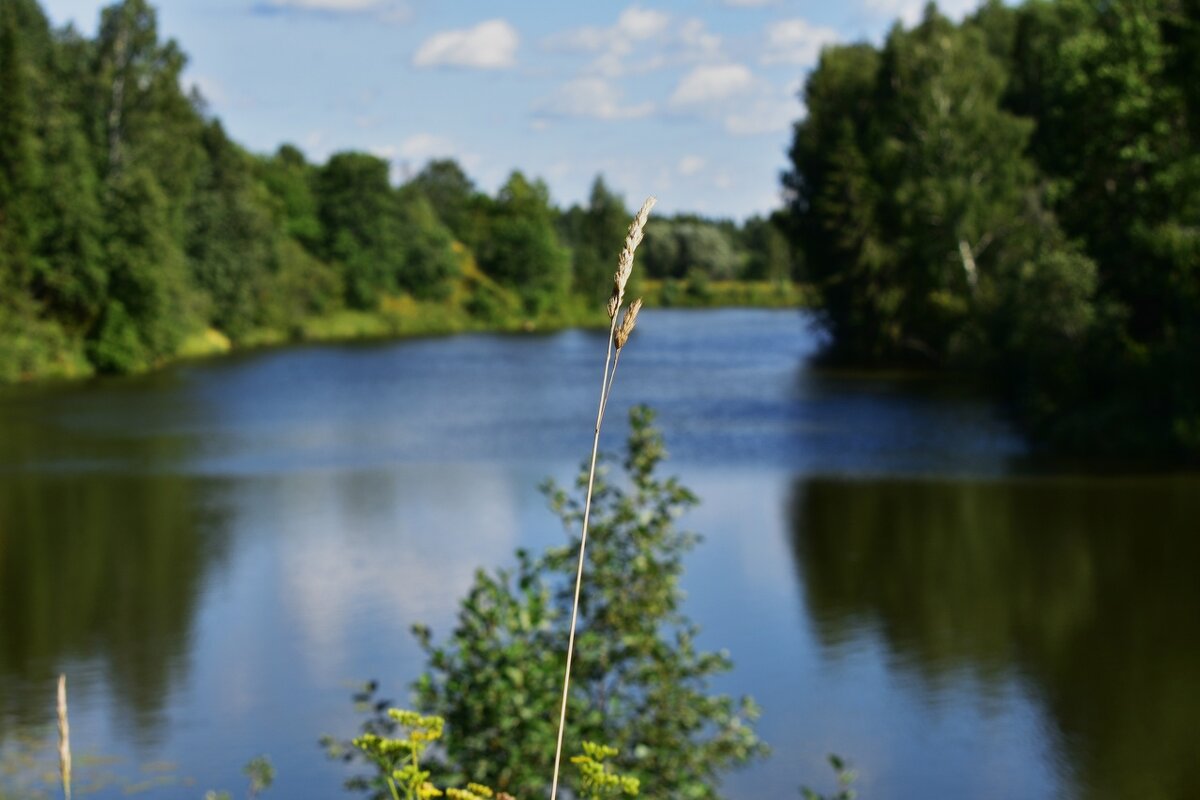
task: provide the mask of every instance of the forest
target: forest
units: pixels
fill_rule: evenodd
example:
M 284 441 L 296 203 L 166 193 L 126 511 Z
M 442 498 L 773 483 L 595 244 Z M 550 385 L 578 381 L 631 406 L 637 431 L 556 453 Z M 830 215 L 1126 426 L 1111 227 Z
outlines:
M 36 0 L 0 0 L 0 382 L 142 371 L 176 357 L 280 341 L 484 328 L 531 328 L 601 320 L 616 256 L 630 217 L 625 201 L 597 177 L 587 202 L 562 209 L 553 205 L 546 184 L 515 170 L 493 197 L 479 190 L 455 161 L 434 159 L 403 185 L 393 185 L 388 161 L 363 152 L 338 152 L 321 164 L 310 163 L 298 148 L 284 144 L 273 155 L 254 155 L 233 141 L 197 91 L 182 88 L 186 55 L 177 43 L 159 38 L 155 9 L 144 0 L 125 0 L 104 9 L 94 41 L 69 28 L 53 29 Z M 654 220 L 641 271 L 654 284 L 643 287 L 659 304 L 715 302 L 714 287 L 758 287 L 757 303 L 790 298 L 793 259 L 778 224 L 760 217 L 737 223 L 683 215 Z
M 808 114 L 796 124 L 785 185 L 789 193 L 786 221 L 792 242 L 802 244 L 808 276 L 817 287 L 834 363 L 909 365 L 965 372 L 985 379 L 1036 441 L 1063 452 L 1191 459 L 1200 457 L 1200 3 L 1195 0 L 1033 0 L 1015 7 L 991 0 L 957 25 L 930 6 L 912 29 L 896 25 L 880 46 L 863 43 L 827 48 L 802 91 Z
M 992 0 L 956 24 L 930 4 L 916 26 L 895 25 L 879 45 L 864 42 L 826 47 L 802 89 L 778 212 L 739 223 L 683 214 L 651 221 L 642 260 L 648 298 L 659 304 L 798 302 L 811 296 L 831 337 L 828 363 L 951 371 L 983 380 L 1035 442 L 1059 451 L 1195 459 L 1200 453 L 1200 0 L 1034 0 L 1015 6 Z M 180 83 L 186 57 L 177 43 L 159 38 L 154 9 L 143 0 L 126 0 L 104 9 L 95 39 L 50 25 L 36 0 L 0 1 L 0 382 L 140 371 L 177 357 L 293 340 L 471 329 L 545 328 L 597 318 L 630 209 L 599 175 L 586 202 L 559 209 L 542 181 L 516 171 L 489 196 L 453 160 L 434 160 L 397 186 L 387 161 L 364 152 L 340 152 L 317 164 L 286 143 L 271 155 L 250 153 L 231 139 L 198 92 Z

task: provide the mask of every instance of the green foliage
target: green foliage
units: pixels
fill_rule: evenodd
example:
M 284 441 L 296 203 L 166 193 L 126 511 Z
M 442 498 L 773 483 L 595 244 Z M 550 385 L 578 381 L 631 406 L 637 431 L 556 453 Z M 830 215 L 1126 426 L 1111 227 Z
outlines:
M 727 230 L 718 224 L 690 217 L 672 219 L 655 219 L 650 221 L 646 230 L 646 251 L 644 261 L 647 274 L 654 278 L 685 278 L 692 274 L 700 274 L 709 279 L 728 279 L 739 275 L 742 270 L 742 260 Z
M 615 797 L 624 794 L 631 796 L 638 796 L 640 784 L 637 778 L 619 775 L 605 760 L 620 754 L 617 749 L 584 740 L 582 744 L 583 753 L 571 758 L 572 763 L 576 764 L 581 776 L 580 783 L 583 794 L 591 800 L 600 800 L 607 797 Z
M 867 44 L 826 49 L 804 88 L 808 116 L 797 124 L 785 186 L 790 193 L 787 229 L 805 254 L 806 274 L 817 283 L 836 358 L 869 362 L 911 361 L 979 370 L 992 378 L 1039 440 L 1084 450 L 1142 451 L 1195 456 L 1200 357 L 1196 347 L 1200 302 L 1195 269 L 1200 253 L 1200 128 L 1193 124 L 1197 59 L 1185 46 L 1197 37 L 1196 5 L 1157 0 L 1097 3 L 1086 0 L 1036 0 L 1014 9 L 993 1 L 957 26 L 929 7 L 921 23 L 909 30 L 895 26 L 880 49 Z
M 345 276 L 346 300 L 353 308 L 368 309 L 376 307 L 384 293 L 398 291 L 406 257 L 397 199 L 388 181 L 388 165 L 385 160 L 362 153 L 346 152 L 334 154 L 319 172 L 317 179 L 320 217 L 325 236 L 323 253 L 326 258 L 340 264 Z
M 243 766 L 242 773 L 248 778 L 247 798 L 253 800 L 272 786 L 275 778 L 275 769 L 268 756 L 257 756 Z M 204 796 L 204 800 L 232 800 L 231 792 L 225 791 L 208 790 Z
M 741 237 L 747 256 L 745 265 L 739 277 L 746 280 L 759 281 L 767 280 L 779 283 L 784 283 L 801 278 L 799 271 L 793 261 L 788 242 L 778 221 L 755 216 L 747 220 L 742 229 Z
M 599 174 L 593 182 L 586 206 L 574 206 L 562 215 L 560 225 L 565 241 L 570 245 L 572 252 L 573 292 L 588 298 L 595 306 L 606 302 L 611 290 L 611 280 L 620 246 L 625 237 L 630 217 L 623 198 L 612 191 Z M 632 294 L 638 294 L 635 287 L 629 290 Z
M 254 798 L 271 787 L 275 778 L 275 769 L 268 756 L 257 756 L 244 765 L 242 772 L 249 780 L 248 792 L 250 797 Z
M 318 205 L 313 186 L 315 179 L 315 169 L 307 163 L 302 153 L 292 145 L 282 145 L 272 159 L 260 161 L 258 167 L 261 178 L 275 202 L 274 207 L 277 221 L 282 227 L 285 235 L 313 251 L 319 249 L 322 236 L 321 226 L 318 216 Z
M 120 330 L 121 339 L 127 338 L 125 327 L 131 327 L 136 343 L 131 346 L 128 361 L 107 360 L 96 365 L 104 371 L 128 371 L 142 368 L 172 354 L 189 326 L 191 317 L 185 259 L 179 241 L 170 235 L 170 206 L 159 183 L 146 169 L 123 169 L 110 184 L 108 202 L 109 213 L 105 255 L 109 284 L 108 301 L 99 326 L 97 341 Z
M 219 123 L 211 122 L 201 136 L 205 156 L 187 215 L 188 228 L 187 245 L 189 266 L 193 285 L 207 295 L 209 309 L 206 321 L 236 339 L 245 334 L 260 321 L 269 296 L 269 281 L 276 268 L 275 223 L 271 216 L 266 188 L 255 180 L 249 160 L 226 136 Z
M 455 788 L 439 789 L 430 779 L 432 772 L 421 768 L 420 760 L 428 747 L 439 740 L 443 735 L 444 720 L 436 716 L 424 716 L 408 710 L 388 709 L 387 714 L 389 732 L 401 732 L 401 738 L 366 732 L 351 743 L 377 768 L 378 775 L 393 800 L 400 800 L 402 793 L 405 800 L 425 800 L 442 796 L 456 800 L 513 800 L 506 793 L 495 793 L 487 786 L 472 782 L 463 789 Z
M 405 231 L 406 249 L 406 261 L 403 274 L 399 282 L 402 288 L 418 299 L 442 300 L 449 296 L 462 271 L 459 257 L 454 248 L 454 239 L 447 227 L 442 224 L 429 201 L 419 193 L 411 193 L 402 197 L 402 219 Z
M 681 610 L 683 557 L 698 537 L 678 530 L 674 520 L 697 500 L 673 478 L 659 478 L 656 470 L 666 451 L 647 408 L 631 413 L 632 430 L 624 465 L 629 484 L 620 487 L 606 479 L 607 466 L 597 478 L 587 552 L 588 589 L 582 598 L 565 741 L 607 741 L 621 753 L 611 761 L 619 771 L 664 797 L 716 797 L 719 774 L 766 752 L 751 725 L 759 712 L 752 701 L 707 693 L 711 677 L 732 667 L 727 654 L 698 651 L 695 644 L 697 629 Z M 454 778 L 484 782 L 519 795 L 545 794 L 551 777 L 578 540 L 583 501 L 551 485 L 546 490 L 571 537 L 567 545 L 536 556 L 520 550 L 516 569 L 479 573 L 461 606 L 457 626 L 445 644 L 435 644 L 430 630 L 418 625 L 415 630 L 429 657 L 429 671 L 416 682 L 418 704 L 425 712 L 443 716 L 454 735 L 447 740 L 441 772 Z
M 500 283 L 516 292 L 522 299 L 526 314 L 536 314 L 546 311 L 565 297 L 570 281 L 570 254 L 560 243 L 556 232 L 547 187 L 540 181 L 530 182 L 519 172 L 514 172 L 501 189 L 487 222 L 486 236 L 477 255 L 481 269 Z
M 32 276 L 36 233 L 33 209 L 38 182 L 37 140 L 35 136 L 35 115 L 31 89 L 32 67 L 24 50 L 25 32 L 18 17 L 19 5 L 8 1 L 0 3 L 0 94 L 5 100 L 0 106 L 0 292 L 16 292 L 24 288 Z
M 448 159 L 430 161 L 414 178 L 410 185 L 425 196 L 437 216 L 458 241 L 475 247 L 479 238 L 477 209 L 479 205 L 479 195 L 473 183 L 456 162 Z
M 828 760 L 830 765 L 836 773 L 838 785 L 838 790 L 833 795 L 823 795 L 806 786 L 801 789 L 801 794 L 804 800 L 855 800 L 857 794 L 851 786 L 858 776 L 849 767 L 842 758 L 835 754 L 830 754 Z

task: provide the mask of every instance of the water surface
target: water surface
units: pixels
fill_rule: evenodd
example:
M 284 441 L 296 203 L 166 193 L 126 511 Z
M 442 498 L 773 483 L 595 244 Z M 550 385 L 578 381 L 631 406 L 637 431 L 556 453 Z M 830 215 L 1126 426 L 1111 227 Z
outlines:
M 476 567 L 510 564 L 513 548 L 558 544 L 563 535 L 536 488 L 547 475 L 567 482 L 589 447 L 604 335 L 568 331 L 547 336 L 472 336 L 377 344 L 294 348 L 178 366 L 144 377 L 0 393 L 0 750 L 48 759 L 54 675 L 69 674 L 78 779 L 106 798 L 149 787 L 156 797 L 196 798 L 209 788 L 241 789 L 240 765 L 261 752 L 273 757 L 279 797 L 336 798 L 343 775 L 315 746 L 321 733 L 350 733 L 357 720 L 348 700 L 353 682 L 375 676 L 395 698 L 423 666 L 408 626 L 419 620 L 444 633 Z M 703 646 L 729 649 L 737 667 L 717 683 L 721 691 L 752 694 L 766 710 L 759 729 L 776 754 L 726 780 L 730 797 L 793 796 L 800 783 L 831 789 L 825 753 L 840 752 L 857 766 L 862 797 L 1180 798 L 1200 796 L 1194 721 L 1200 717 L 1200 545 L 1200 479 L 1190 475 L 1090 475 L 1031 466 L 1023 445 L 989 405 L 969 392 L 922 379 L 815 371 L 806 362 L 820 341 L 796 311 L 647 312 L 621 364 L 609 423 L 635 402 L 655 406 L 672 455 L 667 464 L 704 502 L 684 523 L 706 537 L 689 559 L 687 612 L 703 626 Z M 611 424 L 603 443 L 619 448 L 623 425 Z

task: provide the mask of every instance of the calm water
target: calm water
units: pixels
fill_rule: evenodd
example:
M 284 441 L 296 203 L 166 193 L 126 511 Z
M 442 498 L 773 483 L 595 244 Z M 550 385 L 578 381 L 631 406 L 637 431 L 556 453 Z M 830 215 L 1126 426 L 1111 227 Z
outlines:
M 562 534 L 535 487 L 548 475 L 567 481 L 589 447 L 602 335 L 569 332 L 542 337 L 475 336 L 372 345 L 301 348 L 179 366 L 145 378 L 0 393 L 0 750 L 7 754 L 0 787 L 38 787 L 37 764 L 51 764 L 53 676 L 70 675 L 77 781 L 107 798 L 146 788 L 157 798 L 196 798 L 209 788 L 243 789 L 240 766 L 257 753 L 269 753 L 279 771 L 274 798 L 342 797 L 340 767 L 323 760 L 315 741 L 323 733 L 350 733 L 357 721 L 348 699 L 353 682 L 375 676 L 397 697 L 423 664 L 407 628 L 419 620 L 444 633 L 476 566 L 505 565 L 515 547 L 559 543 Z M 766 711 L 759 728 L 776 755 L 727 779 L 731 797 L 795 797 L 800 783 L 831 788 L 824 754 L 837 751 L 853 760 L 863 798 L 1180 798 L 1200 796 L 1200 477 L 1180 475 L 1094 477 L 1030 468 L 1019 439 L 978 399 L 917 380 L 815 372 L 804 363 L 819 341 L 795 311 L 648 312 L 622 364 L 610 420 L 636 401 L 656 406 L 676 471 L 705 501 L 685 522 L 707 538 L 689 559 L 687 611 L 704 627 L 702 645 L 730 650 L 737 666 L 718 688 L 754 695 Z M 624 432 L 615 424 L 604 439 L 616 449 Z M 35 767 L 10 770 L 27 753 Z

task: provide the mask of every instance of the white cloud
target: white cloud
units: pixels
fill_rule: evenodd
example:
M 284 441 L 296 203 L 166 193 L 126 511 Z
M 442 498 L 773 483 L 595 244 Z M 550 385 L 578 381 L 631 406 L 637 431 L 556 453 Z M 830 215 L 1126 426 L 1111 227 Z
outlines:
M 752 72 L 742 64 L 703 65 L 695 67 L 683 77 L 671 95 L 668 102 L 671 107 L 679 109 L 700 107 L 723 102 L 753 89 L 755 81 Z
M 413 10 L 410 0 L 259 0 L 255 9 L 266 12 L 310 12 L 316 14 L 336 15 L 367 14 L 388 23 L 402 23 L 411 20 Z
M 622 93 L 605 79 L 593 77 L 581 77 L 568 82 L 540 104 L 537 110 L 544 115 L 612 120 L 642 117 L 654 112 L 654 103 L 646 102 L 633 105 L 622 105 Z
M 722 120 L 727 133 L 739 136 L 747 136 L 776 133 L 786 130 L 799 115 L 796 111 L 767 103 L 755 103 L 750 109 L 729 114 Z
M 798 102 L 795 93 L 789 88 L 782 91 L 770 86 L 760 84 L 754 93 L 735 106 L 728 109 L 721 122 L 727 133 L 737 136 L 748 136 L 780 133 L 789 129 L 793 122 L 805 115 L 802 103 Z
M 631 6 L 621 13 L 617 20 L 616 31 L 622 35 L 638 40 L 651 38 L 663 32 L 668 27 L 669 19 L 667 14 L 654 10 Z
M 472 28 L 449 30 L 435 34 L 422 43 L 414 56 L 413 64 L 420 67 L 447 66 L 482 69 L 502 69 L 514 66 L 519 37 L 514 27 L 502 18 L 482 22 Z
M 677 168 L 678 173 L 682 176 L 691 176 L 701 171 L 706 165 L 706 160 L 702 157 L 695 155 L 686 155 L 680 159 Z
M 721 37 L 708 31 L 705 22 L 697 18 L 691 18 L 681 25 L 679 31 L 679 39 L 688 57 L 710 57 L 719 54 L 721 46 Z
M 574 54 L 594 54 L 583 73 L 611 78 L 650 72 L 673 65 L 691 63 L 706 59 L 710 60 L 720 54 L 721 38 L 707 30 L 704 21 L 695 18 L 679 19 L 660 11 L 632 6 L 623 11 L 611 26 L 590 26 L 563 31 L 547 37 L 542 44 L 548 50 Z
M 545 44 L 552 49 L 571 51 L 576 50 L 595 52 L 617 48 L 628 50 L 630 42 L 648 39 L 660 34 L 667 28 L 670 18 L 663 12 L 632 6 L 622 12 L 614 25 L 605 27 L 589 26 L 574 29 L 555 34 L 547 38 Z
M 434 134 L 426 133 L 418 133 L 410 136 L 402 141 L 397 151 L 401 157 L 412 159 L 427 159 L 432 157 L 453 155 L 456 151 L 456 147 L 448 138 Z
M 815 64 L 823 47 L 836 41 L 840 38 L 837 31 L 828 27 L 813 25 L 806 20 L 797 18 L 777 21 L 767 26 L 765 39 L 766 43 L 762 59 L 763 63 L 782 63 L 809 66 Z

